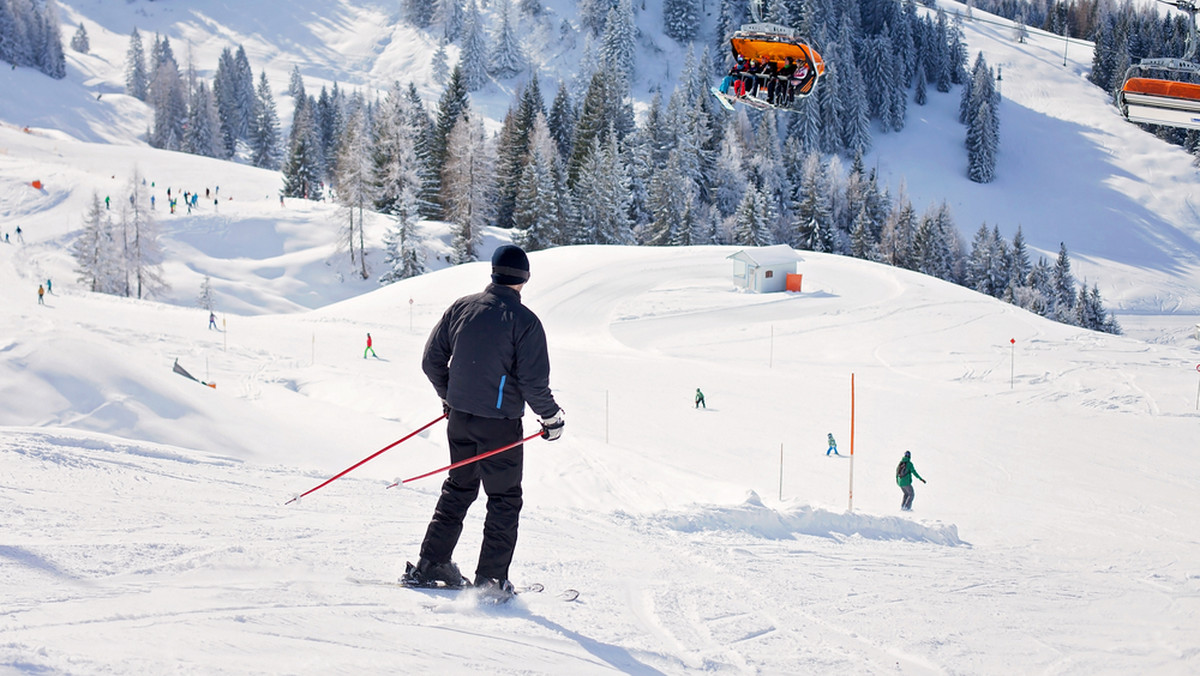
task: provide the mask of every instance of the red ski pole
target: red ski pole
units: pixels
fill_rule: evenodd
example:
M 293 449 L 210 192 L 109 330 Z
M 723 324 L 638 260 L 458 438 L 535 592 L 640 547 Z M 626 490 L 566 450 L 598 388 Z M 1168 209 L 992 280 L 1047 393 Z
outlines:
M 416 435 L 447 417 L 445 413 L 437 418 L 398 440 L 374 453 L 318 485 L 284 503 L 285 505 L 290 504 L 298 499 L 316 491 L 350 472 L 388 450 Z
M 396 486 L 431 476 L 438 473 L 458 468 L 481 460 L 508 450 L 542 435 L 543 433 L 540 429 L 539 431 L 525 438 L 494 450 L 430 471 L 423 474 L 399 481 L 387 486 L 389 489 Z

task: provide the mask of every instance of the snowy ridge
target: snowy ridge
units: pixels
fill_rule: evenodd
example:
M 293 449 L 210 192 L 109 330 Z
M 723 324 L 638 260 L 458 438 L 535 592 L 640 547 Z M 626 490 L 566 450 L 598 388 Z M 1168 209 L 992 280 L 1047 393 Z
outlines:
M 768 508 L 755 493 L 751 492 L 744 504 L 731 506 L 711 505 L 697 507 L 694 511 L 656 514 L 648 517 L 649 521 L 686 533 L 714 531 L 730 534 L 741 533 L 768 539 L 789 539 L 799 535 L 839 539 L 854 536 L 872 540 L 900 540 L 954 546 L 967 545 L 959 538 L 957 526 L 953 525 L 919 523 L 908 518 L 875 515 L 852 512 L 832 512 L 825 509 L 804 505 L 781 509 Z

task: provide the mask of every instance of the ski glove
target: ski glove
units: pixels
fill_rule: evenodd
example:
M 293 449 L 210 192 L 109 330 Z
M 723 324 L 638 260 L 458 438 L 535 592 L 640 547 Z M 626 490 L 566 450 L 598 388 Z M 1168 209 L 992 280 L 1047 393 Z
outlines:
M 540 420 L 542 427 L 541 437 L 548 441 L 554 441 L 561 437 L 565 423 L 563 417 L 563 410 L 560 408 L 556 413 L 551 416 L 541 418 Z
M 452 410 L 449 405 L 445 399 L 442 399 L 441 401 L 443 413 L 447 418 Z

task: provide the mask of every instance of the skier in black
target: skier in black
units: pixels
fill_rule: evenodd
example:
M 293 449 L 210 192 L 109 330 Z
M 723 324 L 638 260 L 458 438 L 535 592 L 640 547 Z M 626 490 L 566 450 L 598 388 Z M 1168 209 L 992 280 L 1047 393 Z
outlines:
M 504 245 L 492 257 L 492 282 L 483 292 L 458 299 L 449 307 L 429 336 L 421 365 L 449 415 L 447 434 L 452 462 L 456 463 L 523 439 L 522 419 L 526 403 L 540 418 L 543 438 L 552 441 L 562 436 L 563 414 L 550 392 L 548 352 L 544 330 L 538 317 L 521 303 L 520 293 L 529 276 L 528 257 L 518 246 Z M 468 509 L 476 498 L 481 484 L 488 497 L 481 549 L 473 584 L 497 595 L 511 595 L 513 587 L 507 578 L 516 543 L 522 495 L 523 446 L 450 470 L 420 549 L 418 565 L 409 564 L 402 580 L 408 584 L 461 586 L 466 582 L 452 558 Z

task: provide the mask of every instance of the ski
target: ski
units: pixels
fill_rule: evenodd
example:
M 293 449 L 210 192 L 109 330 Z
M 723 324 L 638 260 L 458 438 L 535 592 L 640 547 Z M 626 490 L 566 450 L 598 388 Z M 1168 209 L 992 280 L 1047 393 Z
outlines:
M 442 585 L 418 585 L 396 580 L 391 580 L 351 577 L 346 578 L 348 582 L 359 585 L 379 586 L 406 589 L 415 589 L 450 592 L 458 592 L 477 589 L 468 583 L 458 587 Z M 514 595 L 542 593 L 545 589 L 544 585 L 537 583 L 514 587 Z M 574 589 L 564 589 L 553 597 L 566 602 L 576 601 L 581 593 Z M 494 601 L 501 604 L 508 599 Z
M 722 93 L 715 87 L 711 87 L 710 90 L 724 108 L 733 112 L 734 108 L 727 95 Z

